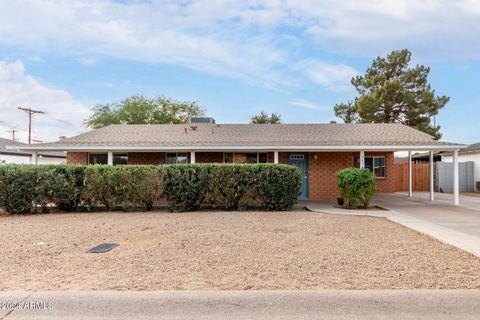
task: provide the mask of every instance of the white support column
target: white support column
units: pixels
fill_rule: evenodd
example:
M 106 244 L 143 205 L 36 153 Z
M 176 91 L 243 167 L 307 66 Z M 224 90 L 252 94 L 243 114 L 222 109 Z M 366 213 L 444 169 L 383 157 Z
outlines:
M 459 153 L 458 149 L 454 150 L 453 157 L 453 187 L 454 205 L 459 205 L 459 172 L 458 153 Z
M 274 163 L 277 164 L 279 163 L 279 153 L 278 151 L 274 151 Z
M 32 155 L 31 158 L 30 163 L 36 165 L 38 164 L 38 155 L 36 151 L 34 151 L 33 153 L 32 151 Z
M 413 185 L 412 162 L 412 152 L 410 151 L 408 151 L 408 196 L 411 197 L 413 196 Z
M 434 201 L 434 151 L 430 151 L 430 189 L 430 200 L 433 201 Z
M 195 151 L 191 151 L 190 154 L 190 163 L 195 164 L 196 162 L 196 155 Z
M 362 149 L 362 151 L 360 151 L 360 168 L 363 169 L 365 168 L 365 153 Z
M 113 152 L 109 151 L 107 155 L 107 164 L 109 165 L 113 165 Z

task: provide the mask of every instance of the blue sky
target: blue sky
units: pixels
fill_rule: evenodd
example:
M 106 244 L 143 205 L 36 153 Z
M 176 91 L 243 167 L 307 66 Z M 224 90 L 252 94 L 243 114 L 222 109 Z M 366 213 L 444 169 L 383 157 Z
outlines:
M 353 75 L 364 72 L 374 58 L 396 49 L 409 48 L 413 54 L 413 62 L 431 66 L 430 82 L 438 94 L 450 96 L 451 100 L 437 118 L 446 140 L 470 143 L 480 141 L 480 82 L 477 78 L 480 74 L 480 0 L 430 0 L 418 1 L 402 0 L 288 1 L 273 0 L 253 1 L 221 0 L 199 1 L 148 1 L 72 0 L 59 2 L 34 0 L 18 1 L 3 0 L 0 12 L 0 137 L 10 137 L 10 128 L 15 128 L 21 140 L 26 141 L 27 120 L 25 114 L 15 108 L 19 105 L 29 105 L 46 111 L 47 115 L 37 115 L 34 120 L 34 137 L 39 140 L 56 140 L 60 135 L 71 136 L 87 130 L 82 124 L 95 104 L 111 102 L 139 93 L 149 96 L 162 95 L 180 100 L 195 100 L 206 109 L 206 113 L 222 123 L 248 123 L 249 116 L 262 110 L 280 113 L 285 123 L 310 123 L 327 122 L 334 119 L 333 104 L 347 101 L 356 95 L 349 81 Z

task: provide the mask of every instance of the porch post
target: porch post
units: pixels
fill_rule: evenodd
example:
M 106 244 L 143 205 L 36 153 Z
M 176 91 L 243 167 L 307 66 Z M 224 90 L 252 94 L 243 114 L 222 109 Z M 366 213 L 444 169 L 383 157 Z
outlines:
M 433 201 L 434 201 L 434 152 L 432 151 L 430 151 L 430 168 L 429 166 L 430 172 L 430 200 Z
M 36 151 L 34 151 L 33 153 L 32 151 L 32 155 L 31 158 L 30 163 L 36 165 L 38 164 L 38 155 Z
M 411 197 L 413 196 L 413 191 L 412 166 L 412 152 L 410 151 L 408 151 L 408 185 L 409 183 L 408 190 L 408 196 Z
M 107 155 L 107 164 L 109 165 L 113 165 L 113 152 L 111 151 L 109 151 Z
M 279 153 L 278 151 L 274 151 L 274 163 L 277 164 L 279 163 Z
M 190 154 L 190 163 L 195 164 L 196 162 L 196 155 L 195 151 L 191 151 Z
M 459 205 L 459 170 L 458 155 L 459 151 L 460 150 L 456 149 L 453 154 L 453 189 L 454 201 L 454 205 Z
M 365 168 L 365 151 L 361 150 L 363 151 L 360 151 L 360 168 L 363 169 Z

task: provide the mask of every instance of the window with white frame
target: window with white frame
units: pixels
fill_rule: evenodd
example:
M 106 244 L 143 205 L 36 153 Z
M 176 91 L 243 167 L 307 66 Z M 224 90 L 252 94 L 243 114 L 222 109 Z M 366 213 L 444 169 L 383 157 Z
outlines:
M 268 155 L 265 151 L 265 153 L 261 152 L 247 152 L 245 153 L 224 153 L 224 163 L 248 164 L 263 163 L 267 163 L 268 161 Z
M 385 178 L 385 157 L 383 156 L 366 156 L 365 159 L 365 168 L 369 169 L 375 176 L 377 178 Z
M 108 164 L 108 154 L 106 153 L 89 153 L 89 164 Z M 128 154 L 126 153 L 113 153 L 113 165 L 124 165 L 128 164 Z
M 91 165 L 98 164 L 108 164 L 108 154 L 106 153 L 90 153 L 88 154 L 89 158 L 89 164 L 93 164 Z
M 188 164 L 189 162 L 189 154 L 187 153 L 182 153 L 179 152 L 175 153 L 166 153 L 166 164 Z

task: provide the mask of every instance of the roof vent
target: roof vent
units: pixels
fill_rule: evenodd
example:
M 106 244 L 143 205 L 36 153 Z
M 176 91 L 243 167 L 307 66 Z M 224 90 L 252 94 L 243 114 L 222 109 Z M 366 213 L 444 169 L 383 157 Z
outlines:
M 330 121 L 330 124 L 334 124 L 338 123 L 334 120 Z
M 211 117 L 191 117 L 189 122 L 191 123 L 189 124 L 215 124 L 215 119 Z

